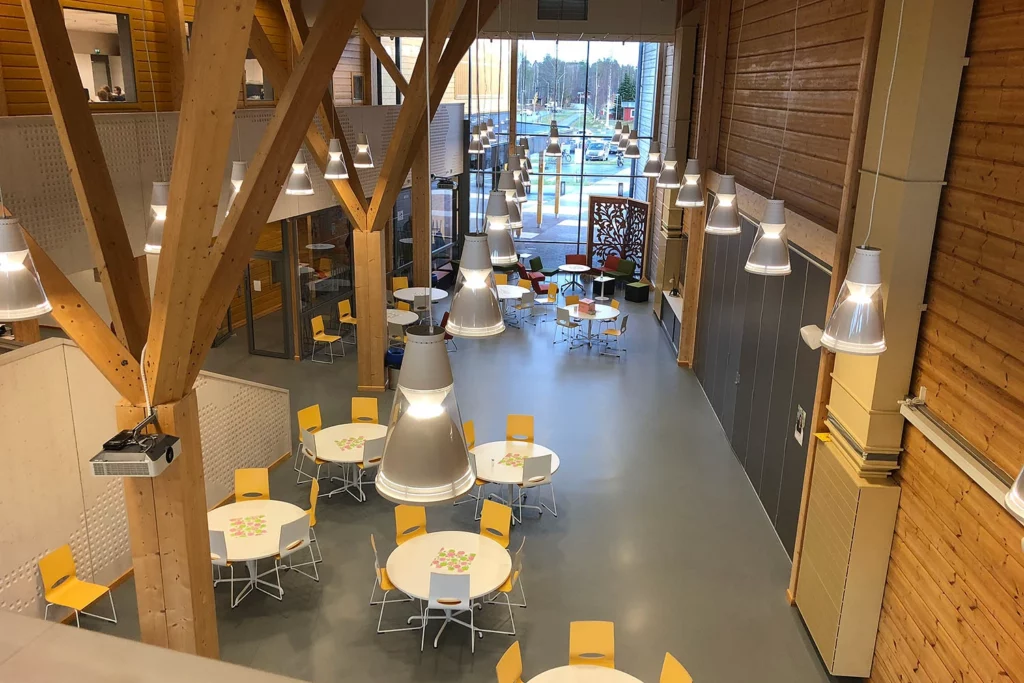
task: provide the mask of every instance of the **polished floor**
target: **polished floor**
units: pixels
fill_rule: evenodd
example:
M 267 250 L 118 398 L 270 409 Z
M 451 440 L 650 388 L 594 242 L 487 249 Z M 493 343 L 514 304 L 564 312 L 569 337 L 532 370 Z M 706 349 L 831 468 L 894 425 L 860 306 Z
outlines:
M 513 533 L 513 544 L 526 535 L 524 580 L 530 607 L 515 612 L 527 679 L 566 662 L 570 620 L 613 620 L 616 625 L 616 666 L 647 683 L 656 682 L 666 650 L 680 658 L 697 682 L 803 683 L 828 679 L 797 612 L 784 599 L 791 565 L 692 373 L 678 369 L 671 349 L 648 305 L 623 304 L 630 315 L 627 358 L 620 360 L 552 344 L 553 322 L 510 330 L 494 340 L 460 341 L 451 356 L 462 418 L 475 420 L 478 443 L 502 438 L 507 412 L 534 413 L 537 440 L 560 454 L 563 468 L 555 476 L 559 516 L 531 514 Z M 371 492 L 363 505 L 344 495 L 319 501 L 317 533 L 324 556 L 319 585 L 299 575 L 284 576 L 284 602 L 256 593 L 232 611 L 225 586 L 216 589 L 222 659 L 311 681 L 494 681 L 494 665 L 513 638 L 486 634 L 472 655 L 466 629 L 449 628 L 437 648 L 419 652 L 419 633 L 374 634 L 377 612 L 366 604 L 374 575 L 369 533 L 376 533 L 383 560 L 394 546 L 393 506 Z M 347 422 L 356 373 L 354 353 L 330 366 L 248 356 L 241 336 L 212 351 L 208 369 L 291 389 L 292 411 L 319 401 L 325 423 Z M 428 509 L 428 528 L 476 530 L 471 505 Z M 308 486 L 297 487 L 290 463 L 271 473 L 272 496 L 306 506 Z M 111 630 L 127 637 L 139 637 L 131 580 L 114 593 L 123 622 Z M 488 606 L 477 624 L 506 627 L 507 614 Z M 385 623 L 396 627 L 409 612 L 399 606 Z M 392 394 L 381 395 L 381 420 L 388 416 Z

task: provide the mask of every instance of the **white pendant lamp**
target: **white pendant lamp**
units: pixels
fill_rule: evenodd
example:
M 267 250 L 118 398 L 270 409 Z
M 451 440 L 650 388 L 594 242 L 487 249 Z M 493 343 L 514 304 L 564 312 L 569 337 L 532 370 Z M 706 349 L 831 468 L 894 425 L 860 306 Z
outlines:
M 676 189 L 680 188 L 681 184 L 674 150 L 670 147 L 666 151 L 662 169 L 656 182 L 656 187 L 666 189 Z
M 329 149 L 328 153 L 329 159 L 325 169 L 324 178 L 330 180 L 343 180 L 349 178 L 347 167 L 344 159 L 340 140 L 336 138 L 331 138 L 329 145 Z
M 153 217 L 148 229 L 144 249 L 145 253 L 152 254 L 160 254 L 169 197 L 169 182 L 154 182 L 152 186 L 151 201 L 151 210 Z
M 617 144 L 617 147 L 619 151 L 624 153 L 628 147 L 630 134 L 630 128 L 628 124 L 624 124 L 623 127 L 622 134 Z
M 550 125 L 549 142 L 544 152 L 545 156 L 550 156 L 554 157 L 561 156 L 562 152 L 559 142 L 559 133 L 556 120 L 552 119 Z
M 878 355 L 886 350 L 883 307 L 881 291 L 880 249 L 863 246 L 856 249 L 847 274 L 821 338 L 821 345 L 832 351 L 860 355 Z
M 611 139 L 610 144 L 614 145 L 618 144 L 622 136 L 623 130 L 623 125 L 621 121 L 617 121 L 614 128 L 614 133 Z
M 509 222 L 508 200 L 505 192 L 496 190 L 490 193 L 486 210 L 487 232 L 487 239 L 490 252 L 490 259 L 493 266 L 511 266 L 518 263 L 518 254 L 511 234 Z
M 685 181 L 678 194 L 675 206 L 683 208 L 694 208 L 704 206 L 704 196 L 700 184 L 700 179 L 701 175 L 699 163 L 696 159 L 688 159 L 684 172 L 684 179 Z
M 629 159 L 640 159 L 640 152 L 638 144 L 638 133 L 636 129 L 630 130 L 630 132 L 624 152 L 622 157 Z
M 770 276 L 783 276 L 791 273 L 788 243 L 785 233 L 785 209 L 783 200 L 772 199 L 767 201 L 766 209 L 744 268 L 748 273 Z
M 490 143 L 492 145 L 496 144 L 497 140 L 494 123 L 492 118 L 487 118 L 487 132 Z
M 488 150 L 491 146 L 491 138 L 489 128 L 486 121 L 480 124 L 480 140 L 483 148 Z
M 389 420 L 382 459 L 375 480 L 375 486 L 379 494 L 390 501 L 398 504 L 433 505 L 447 503 L 467 493 L 473 486 L 475 480 L 462 427 L 462 421 L 454 391 L 454 382 L 444 338 L 444 328 L 418 324 L 408 329 L 404 360 Z
M 511 193 L 506 193 L 506 198 L 509 215 L 509 226 L 514 229 L 520 229 L 523 227 L 522 214 L 519 201 L 516 198 L 515 194 L 510 192 Z
M 357 137 L 357 150 L 353 160 L 354 167 L 358 169 L 363 168 L 373 168 L 374 164 L 371 154 L 369 142 L 365 133 L 360 132 Z
M 479 124 L 472 127 L 468 149 L 469 154 L 474 155 L 481 155 L 484 151 L 481 139 L 481 133 Z
M 230 181 L 232 188 L 227 210 L 224 212 L 227 216 L 233 204 L 241 189 L 248 167 L 247 162 L 241 161 L 234 161 L 232 164 L 232 171 Z
M 505 327 L 492 268 L 486 234 L 468 234 L 465 239 L 460 265 L 446 329 L 452 336 L 473 338 L 488 337 L 501 333 Z
M 736 235 L 741 234 L 740 218 L 736 201 L 736 190 L 735 177 L 731 175 L 721 175 L 716 200 L 711 210 L 705 230 L 707 234 L 726 235 Z
M 520 142 L 522 153 L 521 159 L 523 167 L 529 171 L 533 170 L 532 162 L 530 159 L 530 151 L 529 140 L 525 137 L 521 137 Z
M 504 170 L 500 172 L 498 182 L 496 188 L 499 191 L 503 193 L 510 192 L 515 192 L 516 188 L 512 172 L 508 170 Z M 488 215 L 490 214 L 488 206 Z
M 643 170 L 642 175 L 651 178 L 659 178 L 663 167 L 663 163 L 661 159 L 660 146 L 658 142 L 652 140 L 650 144 L 650 149 L 648 155 L 648 159 Z
M 52 309 L 38 276 L 18 219 L 13 217 L 0 218 L 0 320 L 11 322 L 27 320 L 49 313 Z
M 286 185 L 285 194 L 292 196 L 306 196 L 313 195 L 314 192 L 302 148 L 300 146 L 292 165 L 292 171 L 289 177 Z

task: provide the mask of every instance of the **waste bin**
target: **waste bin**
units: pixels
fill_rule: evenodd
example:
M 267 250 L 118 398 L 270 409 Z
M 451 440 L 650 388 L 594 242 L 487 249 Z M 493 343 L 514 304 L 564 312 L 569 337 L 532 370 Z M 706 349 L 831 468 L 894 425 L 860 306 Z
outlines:
M 397 388 L 399 380 L 401 367 L 404 356 L 404 349 L 398 348 L 392 348 L 387 351 L 385 355 L 385 366 L 387 374 L 387 387 L 393 390 Z

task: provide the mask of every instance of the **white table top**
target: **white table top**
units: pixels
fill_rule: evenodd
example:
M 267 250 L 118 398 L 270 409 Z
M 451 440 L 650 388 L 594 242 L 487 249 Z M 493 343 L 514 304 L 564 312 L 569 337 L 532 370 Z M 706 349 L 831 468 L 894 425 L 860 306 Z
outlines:
M 414 323 L 418 320 L 418 316 L 415 312 L 396 309 L 387 309 L 387 322 L 403 325 L 410 325 Z
M 574 304 L 567 307 L 571 317 L 586 320 L 595 320 L 599 321 L 612 320 L 618 317 L 620 311 L 612 306 L 601 304 L 595 304 L 595 311 L 593 314 L 589 313 L 580 313 L 578 304 Z
M 233 503 L 208 511 L 208 522 L 210 530 L 225 532 L 228 561 L 248 561 L 266 558 L 277 554 L 279 547 L 281 526 L 305 515 L 306 511 L 296 505 L 276 500 L 252 500 Z
M 499 299 L 521 299 L 523 295 L 527 290 L 517 285 L 497 285 L 498 295 Z
M 569 665 L 548 670 L 530 679 L 528 683 L 642 683 L 638 679 L 624 672 L 606 667 L 586 665 Z
M 491 593 L 503 584 L 510 575 L 512 564 L 510 554 L 495 541 L 475 533 L 459 531 L 443 531 L 430 533 L 411 539 L 400 545 L 391 553 L 386 564 L 388 576 L 397 588 L 411 597 L 424 600 L 429 598 L 430 573 L 470 573 L 470 596 L 475 599 Z M 452 569 L 434 566 L 434 561 L 442 549 L 446 551 L 453 550 L 455 558 L 461 552 L 472 559 L 462 566 L 469 566 L 462 572 Z
M 563 272 L 574 273 L 583 273 L 587 272 L 591 269 L 589 266 L 582 264 L 562 264 L 558 266 L 558 270 Z
M 384 438 L 387 432 L 387 425 L 363 423 L 347 423 L 328 427 L 315 434 L 317 457 L 322 460 L 335 463 L 363 463 L 363 446 L 365 441 Z
M 410 287 L 397 290 L 393 292 L 393 296 L 397 299 L 412 303 L 417 295 L 424 296 L 428 295 L 428 288 L 422 287 Z M 448 294 L 445 290 L 434 288 L 429 288 L 433 302 L 437 302 L 447 298 Z
M 605 275 L 601 275 L 594 278 L 595 283 L 596 282 L 604 282 L 613 281 L 615 278 Z
M 335 245 L 328 243 L 314 243 L 305 245 L 305 248 L 309 250 L 327 250 L 332 249 Z
M 551 473 L 554 474 L 560 466 L 560 460 L 556 454 L 548 448 L 538 444 L 518 441 L 496 441 L 478 445 L 470 450 L 476 456 L 477 478 L 499 484 L 523 484 L 523 466 L 500 462 L 507 454 L 514 454 L 527 458 L 551 454 Z

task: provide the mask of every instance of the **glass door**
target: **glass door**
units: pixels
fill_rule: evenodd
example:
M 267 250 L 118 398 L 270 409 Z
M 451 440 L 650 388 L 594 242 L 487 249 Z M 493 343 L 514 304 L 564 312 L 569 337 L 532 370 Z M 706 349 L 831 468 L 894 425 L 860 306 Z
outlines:
M 287 275 L 287 248 L 283 239 L 283 221 L 266 225 L 257 246 L 246 268 L 244 285 L 247 333 L 249 352 L 253 354 L 284 358 L 290 358 L 292 353 L 292 325 L 291 284 Z

